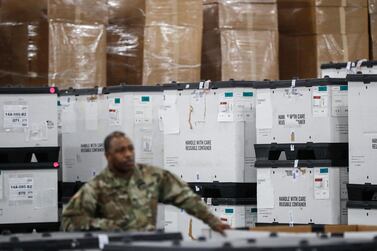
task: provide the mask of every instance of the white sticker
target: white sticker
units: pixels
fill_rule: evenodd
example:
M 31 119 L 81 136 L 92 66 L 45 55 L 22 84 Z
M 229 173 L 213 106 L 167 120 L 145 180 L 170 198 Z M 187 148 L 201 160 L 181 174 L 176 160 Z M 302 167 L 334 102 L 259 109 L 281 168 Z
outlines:
M 25 139 L 27 142 L 32 141 L 45 141 L 48 139 L 47 132 L 47 122 L 43 122 L 39 124 L 33 123 L 25 132 Z
M 19 128 L 27 128 L 28 126 L 28 106 L 26 105 L 4 105 L 4 119 L 3 124 L 4 128 L 8 129 Z
M 345 117 L 348 116 L 348 91 L 347 86 L 333 86 L 332 89 L 332 116 L 337 117 L 341 117 L 341 116 Z
M 142 137 L 142 152 L 145 153 L 152 153 L 152 136 L 146 136 L 146 135 Z
M 104 234 L 98 234 L 99 244 L 99 248 L 101 249 L 105 248 L 103 247 L 109 243 L 109 240 L 108 235 Z
M 96 99 L 94 100 L 90 100 L 86 102 L 85 103 L 84 109 L 85 113 L 84 112 L 85 126 L 86 130 L 90 130 L 94 131 L 98 129 L 98 103 Z
M 330 195 L 329 178 L 329 168 L 314 168 L 314 198 L 317 200 L 326 200 L 330 199 Z
M 151 98 L 150 96 L 145 96 L 135 95 L 134 98 L 134 121 L 135 125 L 143 125 L 149 128 L 152 126 L 153 120 L 153 109 L 152 105 Z
M 31 177 L 18 177 L 16 178 L 9 178 L 9 200 L 12 201 L 32 201 L 34 197 L 33 192 L 33 178 Z
M 189 112 L 191 112 L 190 119 L 192 123 L 197 122 L 204 122 L 206 117 L 206 92 L 204 91 L 195 90 L 191 95 L 190 105 L 192 110 Z
M 261 168 L 257 170 L 257 195 L 258 201 L 257 205 L 258 209 L 261 208 L 274 208 L 274 195 L 273 186 L 271 178 L 271 170 L 269 169 L 265 169 Z
M 77 123 L 75 105 L 76 101 L 72 98 L 68 99 L 67 98 L 67 103 L 63 104 L 64 103 L 61 103 L 62 107 L 61 108 L 61 128 L 63 133 L 75 133 L 77 129 Z
M 268 129 L 272 128 L 273 120 L 273 112 L 271 98 L 271 90 L 269 89 L 260 89 L 262 90 L 258 90 L 257 94 L 256 109 L 256 127 L 257 129 L 268 128 Z
M 175 104 L 171 105 L 166 105 L 162 107 L 159 111 L 159 120 L 161 121 L 163 129 L 164 134 L 177 134 L 180 132 L 179 115 L 177 108 Z
M 327 87 L 328 86 L 318 86 L 320 87 L 315 87 L 313 88 L 312 97 L 312 109 L 313 117 L 327 117 L 328 115 L 328 103 L 329 93 Z
M 233 92 L 226 92 L 219 95 L 218 104 L 218 119 L 216 119 L 220 122 L 233 122 L 234 120 L 234 101 Z
M 109 121 L 109 125 L 112 126 L 120 126 L 121 124 L 121 99 L 122 98 L 117 97 L 109 99 L 108 109 Z

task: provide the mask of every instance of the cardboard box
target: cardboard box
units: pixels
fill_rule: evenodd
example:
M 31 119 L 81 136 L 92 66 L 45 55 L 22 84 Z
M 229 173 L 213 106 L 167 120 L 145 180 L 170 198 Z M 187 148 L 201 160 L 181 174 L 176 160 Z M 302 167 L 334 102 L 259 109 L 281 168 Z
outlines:
M 1 57 L 0 64 L 0 85 L 3 86 L 24 87 L 37 86 L 48 86 L 48 26 L 47 22 L 41 22 L 39 23 L 0 23 L 0 53 Z
M 99 86 L 106 86 L 106 31 L 104 25 L 81 25 L 68 23 L 50 22 L 49 25 L 49 85 L 54 85 L 62 89 L 66 89 L 70 87 L 77 88 L 81 88 Z
M 239 1 L 218 1 L 207 4 L 204 5 L 204 30 L 211 30 L 216 28 L 237 29 L 269 30 L 278 30 L 277 9 L 276 4 L 263 4 L 237 0 Z
M 109 23 L 132 26 L 155 26 L 166 25 L 189 26 L 201 27 L 203 22 L 202 11 L 202 0 L 123 0 L 108 0 L 109 10 Z
M 49 20 L 53 21 L 57 21 L 73 23 L 80 24 L 107 24 L 108 20 L 108 6 L 106 0 L 73 0 L 69 1 L 65 0 L 48 0 L 48 16 Z
M 278 32 L 274 31 L 233 30 L 220 30 L 208 31 L 204 33 L 203 41 L 202 64 L 202 79 L 217 80 L 227 80 L 231 79 L 240 80 L 258 80 L 269 79 L 274 80 L 279 78 L 278 71 Z
M 362 34 L 332 34 L 310 35 L 292 35 L 280 34 L 279 40 L 280 48 L 279 52 L 280 64 L 280 75 L 281 79 L 290 79 L 295 77 L 304 78 L 314 78 L 320 75 L 319 74 L 320 64 L 331 62 L 337 62 L 352 61 L 364 58 L 368 58 L 369 49 L 368 44 L 368 33 Z
M 1 4 L 0 11 L 0 22 L 38 22 L 47 20 L 47 0 L 2 0 L 0 4 Z
M 145 12 L 146 20 L 145 22 L 146 26 L 174 25 L 181 26 L 197 27 L 200 28 L 203 26 L 203 7 L 202 0 L 147 0 L 145 4 Z
M 144 27 L 130 27 L 122 25 L 109 25 L 107 28 L 107 85 L 118 85 L 122 83 L 133 84 L 142 84 L 143 55 L 144 33 Z
M 365 7 L 305 7 L 285 8 L 279 7 L 279 31 L 286 34 L 314 34 L 337 33 L 345 34 L 348 33 L 368 33 L 368 9 Z
M 376 60 L 377 58 L 377 0 L 369 0 L 369 15 L 370 35 L 370 59 L 372 59 Z
M 145 26 L 145 8 L 146 0 L 107 0 L 108 6 L 108 18 L 109 24 L 114 24 L 128 26 L 128 27 L 133 26 Z
M 202 32 L 202 28 L 179 26 L 152 26 L 150 27 L 145 27 L 144 36 L 144 50 L 143 73 L 143 84 L 147 85 L 151 85 L 159 83 L 168 83 L 172 81 L 182 82 L 193 81 L 200 81 L 200 75 L 201 50 Z

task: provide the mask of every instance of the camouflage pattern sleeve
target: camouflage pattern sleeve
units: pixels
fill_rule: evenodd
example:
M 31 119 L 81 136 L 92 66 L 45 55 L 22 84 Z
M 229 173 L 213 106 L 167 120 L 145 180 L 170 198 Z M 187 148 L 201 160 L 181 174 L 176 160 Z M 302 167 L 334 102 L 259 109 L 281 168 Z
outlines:
M 167 171 L 164 171 L 160 186 L 160 190 L 159 197 L 160 202 L 167 204 L 171 204 L 175 206 L 185 210 L 189 214 L 194 216 L 200 219 L 207 224 L 212 228 L 221 223 L 220 219 L 210 212 L 209 208 L 207 206 L 201 199 L 198 195 L 193 192 L 187 184 L 171 173 Z
M 106 230 L 108 231 L 121 229 L 120 222 L 108 219 L 100 218 L 96 215 L 97 207 L 98 195 L 96 192 L 95 183 L 92 181 L 85 184 L 71 199 L 67 205 L 64 209 L 62 215 L 62 227 L 64 231 L 72 231 L 95 230 Z

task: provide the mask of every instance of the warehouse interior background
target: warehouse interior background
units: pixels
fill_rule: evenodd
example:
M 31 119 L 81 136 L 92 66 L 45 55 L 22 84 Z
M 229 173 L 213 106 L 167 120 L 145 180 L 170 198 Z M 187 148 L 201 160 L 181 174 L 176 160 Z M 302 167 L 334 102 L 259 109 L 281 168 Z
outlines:
M 0 245 L 9 250 L 91 249 L 108 251 L 129 250 L 235 250 L 262 248 L 295 250 L 303 246 L 324 249 L 354 250 L 358 247 L 377 251 L 377 205 L 376 201 L 377 185 L 377 103 L 377 0 L 0 0 Z M 168 170 L 184 181 L 222 222 L 230 225 L 226 238 L 214 232 L 200 220 L 171 205 L 159 204 L 155 227 L 165 232 L 116 233 L 112 232 L 68 233 L 61 231 L 61 216 L 63 209 L 78 190 L 106 167 L 103 140 L 113 131 L 124 131 L 134 143 L 137 162 L 151 165 Z

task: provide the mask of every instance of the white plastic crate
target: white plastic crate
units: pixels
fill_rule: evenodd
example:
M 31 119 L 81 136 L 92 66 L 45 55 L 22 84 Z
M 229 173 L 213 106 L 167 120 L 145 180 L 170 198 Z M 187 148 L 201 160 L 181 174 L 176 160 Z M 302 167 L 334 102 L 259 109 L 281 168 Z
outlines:
M 376 74 L 377 72 L 377 61 L 373 61 L 362 60 L 353 62 L 336 63 L 322 64 L 321 67 L 321 76 L 322 78 L 326 77 L 335 78 L 347 78 L 345 77 L 349 74 L 363 73 L 361 74 Z
M 345 203 L 340 203 L 347 200 L 347 192 L 346 185 L 348 177 L 347 168 L 341 167 L 332 167 L 331 161 L 326 161 L 319 160 L 315 161 L 256 161 L 257 173 L 257 189 L 258 223 L 270 223 L 303 224 L 311 223 L 320 224 L 347 224 L 347 217 L 345 208 Z
M 79 90 L 75 90 L 60 97 L 60 103 L 63 107 L 61 116 L 62 122 L 63 176 L 63 182 L 85 182 L 97 174 L 106 167 L 106 160 L 104 155 L 103 142 L 106 136 L 114 131 L 121 131 L 130 137 L 135 146 L 136 162 L 150 164 L 161 167 L 163 163 L 163 153 L 162 134 L 158 121 L 158 110 L 162 102 L 162 89 L 158 87 L 126 86 L 112 87 L 103 90 L 107 94 L 98 93 L 97 89 Z
M 226 82 L 201 83 L 199 84 L 167 85 L 164 94 L 164 106 L 160 113 L 164 129 L 164 154 L 165 168 L 173 172 L 187 182 L 255 182 L 255 171 L 254 167 L 255 157 L 254 147 L 255 139 L 255 90 L 250 82 L 236 82 L 230 81 Z
M 0 164 L 0 224 L 16 224 L 39 223 L 58 223 L 58 204 L 57 200 L 58 192 L 57 170 L 52 163 L 47 164 L 31 163 L 25 163 L 23 164 L 16 164 L 17 168 L 15 168 L 15 164 Z
M 349 75 L 348 81 L 349 85 L 349 154 L 350 176 L 350 183 L 353 184 L 365 184 L 364 183 L 377 184 L 377 170 L 375 164 L 377 161 L 377 105 L 376 101 L 377 91 L 377 75 L 363 75 Z
M 58 146 L 57 125 L 57 90 L 53 87 L 49 88 L 0 88 L 0 108 L 1 112 L 0 119 L 0 147 L 6 148 L 17 147 L 54 147 Z
M 283 143 L 305 143 L 309 142 L 318 143 L 341 143 L 348 142 L 348 104 L 347 99 L 348 89 L 346 79 L 327 79 L 315 79 L 284 81 L 266 81 L 255 84 L 257 91 L 256 116 L 257 144 Z
M 200 220 L 188 214 L 184 211 L 173 206 L 165 206 L 165 230 L 170 232 L 174 231 L 178 231 L 182 233 L 184 239 L 196 239 L 202 236 L 210 237 L 210 227 L 204 223 Z M 215 206 L 209 204 L 211 211 L 225 223 L 229 224 L 233 228 L 239 228 L 250 227 L 255 226 L 257 214 L 256 209 L 256 205 L 219 205 Z

